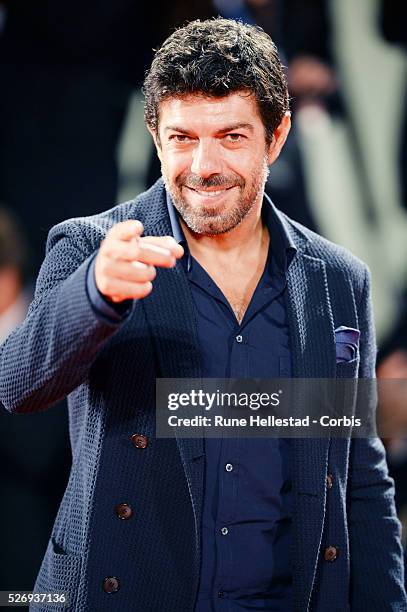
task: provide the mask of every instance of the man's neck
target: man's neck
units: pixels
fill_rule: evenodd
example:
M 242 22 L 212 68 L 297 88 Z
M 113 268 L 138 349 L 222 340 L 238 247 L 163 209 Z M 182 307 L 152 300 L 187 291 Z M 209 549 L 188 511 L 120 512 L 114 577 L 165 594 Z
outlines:
M 261 207 L 259 206 L 257 210 L 247 216 L 238 227 L 228 233 L 214 236 L 196 236 L 187 228 L 181 219 L 181 222 L 191 255 L 199 262 L 220 289 L 230 305 L 239 324 L 242 320 L 263 272 L 267 258 L 270 238 L 267 226 L 262 224 Z

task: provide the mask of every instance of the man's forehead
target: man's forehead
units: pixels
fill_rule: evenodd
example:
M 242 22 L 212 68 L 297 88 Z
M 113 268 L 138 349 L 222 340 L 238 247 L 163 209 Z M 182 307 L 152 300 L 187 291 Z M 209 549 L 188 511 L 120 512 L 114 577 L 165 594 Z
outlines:
M 199 92 L 166 98 L 160 104 L 159 109 L 160 127 L 164 129 L 173 125 L 177 125 L 180 121 L 184 123 L 203 123 L 214 126 L 223 122 L 249 125 L 261 120 L 256 100 L 252 92 L 238 91 L 222 97 L 209 96 Z

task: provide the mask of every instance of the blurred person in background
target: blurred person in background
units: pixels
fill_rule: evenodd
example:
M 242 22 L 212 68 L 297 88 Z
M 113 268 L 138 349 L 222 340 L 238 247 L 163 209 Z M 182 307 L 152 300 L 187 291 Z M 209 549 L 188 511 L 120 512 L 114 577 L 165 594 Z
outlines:
M 396 482 L 396 502 L 398 510 L 407 529 L 407 385 L 403 384 L 403 380 L 407 381 L 407 287 L 403 293 L 399 306 L 397 316 L 390 331 L 379 347 L 377 374 L 380 379 L 396 381 L 392 384 L 384 382 L 380 411 L 381 419 L 389 424 L 394 435 L 386 440 L 390 471 Z M 379 30 L 388 43 L 399 45 L 402 50 L 407 51 L 407 3 L 400 0 L 382 0 L 379 15 Z M 404 107 L 399 143 L 398 171 L 401 200 L 402 205 L 407 209 L 407 81 L 405 87 Z
M 378 353 L 377 364 L 377 371 L 379 395 L 378 418 L 379 430 L 383 430 L 382 436 L 384 440 L 389 468 L 389 472 L 395 483 L 395 500 L 397 512 L 403 526 L 402 541 L 404 547 L 405 567 L 407 566 L 407 413 L 407 306 L 406 295 L 400 311 L 400 315 L 391 333 L 381 345 Z M 405 575 L 406 587 L 407 589 L 407 575 Z
M 302 0 L 247 0 L 246 4 L 255 22 L 268 32 L 281 50 L 287 67 L 287 74 L 293 114 L 292 128 L 285 147 L 280 158 L 270 171 L 266 187 L 267 193 L 279 203 L 279 207 L 288 215 L 313 230 L 319 230 L 306 184 L 305 173 L 301 152 L 301 136 L 297 123 L 301 111 L 312 109 L 337 116 L 344 116 L 345 109 L 339 88 L 339 83 L 332 51 L 332 30 L 328 2 L 324 0 L 314 0 L 306 2 Z
M 399 316 L 391 332 L 381 344 L 377 360 L 377 376 L 379 380 L 380 399 L 378 416 L 388 433 L 385 440 L 390 472 L 396 483 L 396 506 L 405 527 L 407 529 L 407 305 L 405 296 L 400 308 Z M 403 540 L 406 547 L 406 537 L 405 532 Z
M 11 331 L 24 320 L 32 296 L 31 292 L 24 287 L 24 283 L 27 265 L 27 251 L 25 242 L 15 221 L 10 214 L 4 207 L 0 207 L 0 343 L 4 341 Z

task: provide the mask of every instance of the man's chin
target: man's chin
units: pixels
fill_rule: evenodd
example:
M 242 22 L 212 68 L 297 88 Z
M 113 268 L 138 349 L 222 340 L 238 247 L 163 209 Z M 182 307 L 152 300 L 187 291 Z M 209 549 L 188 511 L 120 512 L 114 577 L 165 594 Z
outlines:
M 251 208 L 250 206 L 242 210 L 241 204 L 239 207 L 239 199 L 234 195 L 235 189 L 233 188 L 227 191 L 228 197 L 223 196 L 212 200 L 208 198 L 201 198 L 196 196 L 191 189 L 184 187 L 175 189 L 170 192 L 174 205 L 184 222 L 191 231 L 197 234 L 202 235 L 213 236 L 227 233 L 231 231 L 240 224 Z
M 242 220 L 241 218 L 235 219 L 230 219 L 220 215 L 215 215 L 205 216 L 205 218 L 188 215 L 183 215 L 180 213 L 185 223 L 190 230 L 196 234 L 210 236 L 214 236 L 227 233 L 233 230 L 240 224 Z
M 227 214 L 227 205 L 217 203 L 213 203 L 197 205 L 197 203 L 182 195 L 178 194 L 174 197 L 175 193 L 172 198 L 175 207 L 184 221 L 191 230 L 192 226 L 197 227 L 207 228 L 211 226 L 220 227 L 225 224 L 225 217 Z

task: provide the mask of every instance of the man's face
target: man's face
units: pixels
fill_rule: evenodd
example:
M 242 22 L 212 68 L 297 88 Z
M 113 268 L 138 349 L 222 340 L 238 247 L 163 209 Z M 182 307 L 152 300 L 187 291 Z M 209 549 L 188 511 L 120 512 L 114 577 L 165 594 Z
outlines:
M 154 135 L 161 164 L 164 181 L 172 197 L 175 206 L 188 227 L 195 233 L 209 235 L 225 233 L 236 227 L 262 198 L 269 165 L 275 160 L 282 145 L 277 146 L 278 134 L 270 146 L 266 145 L 264 127 L 254 97 L 244 92 L 237 92 L 221 98 L 209 98 L 199 94 L 165 100 L 160 104 L 159 121 L 159 139 Z

